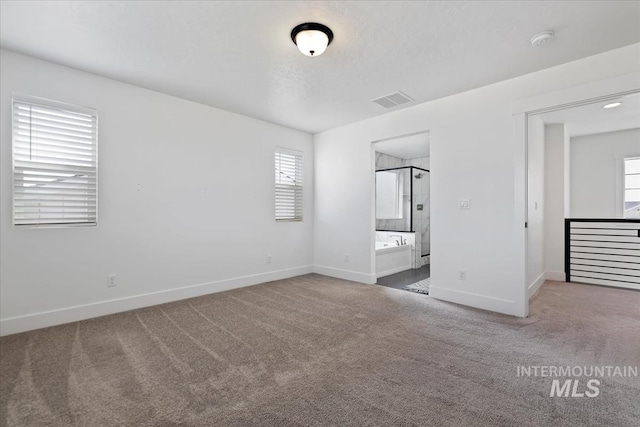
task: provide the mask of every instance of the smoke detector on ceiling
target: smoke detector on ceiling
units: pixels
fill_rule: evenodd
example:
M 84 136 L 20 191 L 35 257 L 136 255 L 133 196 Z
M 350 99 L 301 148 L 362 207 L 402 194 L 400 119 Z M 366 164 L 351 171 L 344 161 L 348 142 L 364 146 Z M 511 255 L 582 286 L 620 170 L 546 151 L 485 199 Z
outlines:
M 537 34 L 532 37 L 530 41 L 533 46 L 536 47 L 545 45 L 554 35 L 554 31 L 544 31 L 542 32 Z
M 373 99 L 371 101 L 385 108 L 390 108 L 406 103 L 413 101 L 413 99 L 407 95 L 399 91 L 384 96 L 379 98 Z

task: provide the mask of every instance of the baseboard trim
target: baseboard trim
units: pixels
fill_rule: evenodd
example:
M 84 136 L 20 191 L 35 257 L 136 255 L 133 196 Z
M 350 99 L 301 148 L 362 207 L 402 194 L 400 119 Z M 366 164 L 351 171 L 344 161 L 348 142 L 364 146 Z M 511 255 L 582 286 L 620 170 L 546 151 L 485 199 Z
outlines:
M 553 271 L 546 271 L 545 274 L 545 280 L 560 281 L 562 282 L 566 281 L 566 276 L 565 272 Z
M 304 266 L 245 276 L 199 284 L 99 302 L 4 319 L 0 319 L 0 336 L 8 335 L 97 317 L 190 298 L 258 284 L 312 273 L 314 269 L 313 265 Z
M 429 296 L 436 299 L 460 304 L 486 310 L 521 317 L 525 317 L 519 311 L 514 301 L 463 291 L 439 287 L 432 284 L 429 289 Z
M 377 282 L 377 278 L 375 274 L 367 274 L 353 271 L 318 265 L 313 265 L 313 272 L 319 274 L 327 276 L 332 277 L 368 284 L 374 284 Z
M 544 282 L 546 278 L 546 272 L 542 272 L 528 287 L 528 299 L 530 300 L 538 291 Z

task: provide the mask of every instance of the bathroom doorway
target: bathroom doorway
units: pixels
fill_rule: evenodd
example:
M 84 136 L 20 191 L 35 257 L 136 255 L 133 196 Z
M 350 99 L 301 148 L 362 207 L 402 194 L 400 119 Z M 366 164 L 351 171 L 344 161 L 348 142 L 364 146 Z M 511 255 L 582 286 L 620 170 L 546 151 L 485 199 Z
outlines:
M 377 284 L 398 289 L 427 294 L 430 280 L 430 257 L 431 253 L 430 230 L 430 167 L 429 132 L 418 133 L 397 137 L 373 143 L 375 155 L 375 238 L 375 267 Z

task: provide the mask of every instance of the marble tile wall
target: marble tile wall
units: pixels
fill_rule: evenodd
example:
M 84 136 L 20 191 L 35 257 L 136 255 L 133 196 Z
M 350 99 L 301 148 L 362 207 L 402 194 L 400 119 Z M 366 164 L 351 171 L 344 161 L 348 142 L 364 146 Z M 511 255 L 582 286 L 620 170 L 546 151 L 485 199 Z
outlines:
M 424 263 L 428 263 L 428 256 L 430 253 L 430 173 L 414 170 L 413 193 L 414 202 L 413 205 L 414 230 L 419 234 L 421 242 L 421 247 L 422 255 L 425 256 Z M 407 165 L 415 166 L 429 170 L 429 157 L 407 160 Z M 418 205 L 422 205 L 422 210 L 418 210 Z M 417 174 L 421 178 L 414 178 Z
M 430 168 L 430 157 L 422 157 L 424 158 L 406 159 L 402 160 L 402 166 L 413 166 L 418 167 L 429 170 Z
M 385 154 L 376 152 L 376 160 L 375 164 L 376 170 L 386 169 L 405 166 L 402 159 Z

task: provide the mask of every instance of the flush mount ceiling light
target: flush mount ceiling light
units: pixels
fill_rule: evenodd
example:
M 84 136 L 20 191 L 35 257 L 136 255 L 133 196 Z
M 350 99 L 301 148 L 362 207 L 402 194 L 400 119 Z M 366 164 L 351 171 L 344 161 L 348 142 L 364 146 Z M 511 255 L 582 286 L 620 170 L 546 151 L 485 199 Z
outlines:
M 333 39 L 333 33 L 327 26 L 317 23 L 305 23 L 295 26 L 291 33 L 291 38 L 298 48 L 304 55 L 313 57 L 321 55 L 326 49 Z
M 607 104 L 603 106 L 604 109 L 608 109 L 617 107 L 623 104 L 620 102 L 615 102 L 613 103 Z
M 530 41 L 533 46 L 536 47 L 541 46 L 547 43 L 548 40 L 554 36 L 554 32 L 552 31 L 544 31 L 542 32 L 537 34 L 532 37 Z

